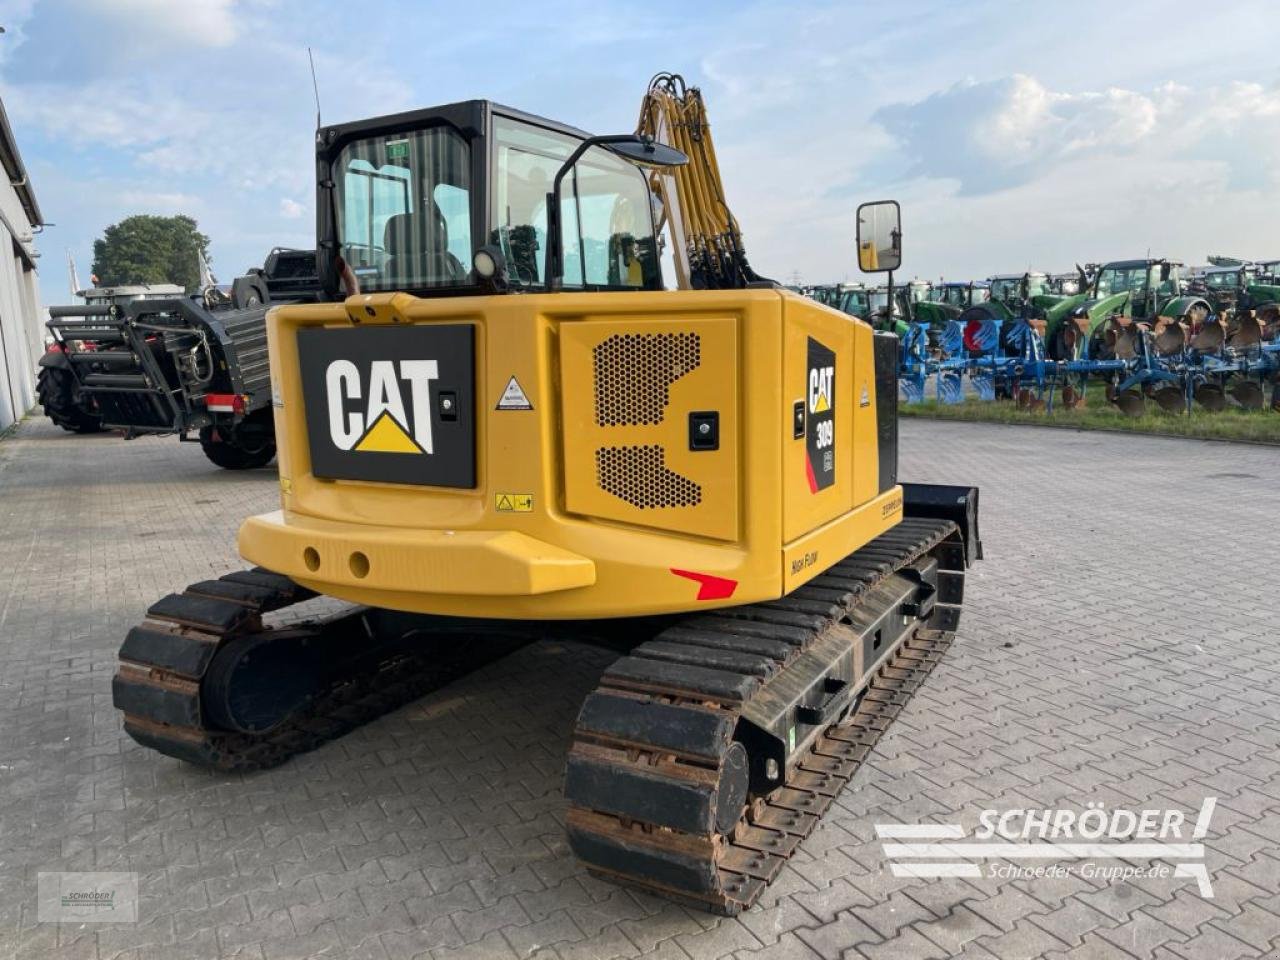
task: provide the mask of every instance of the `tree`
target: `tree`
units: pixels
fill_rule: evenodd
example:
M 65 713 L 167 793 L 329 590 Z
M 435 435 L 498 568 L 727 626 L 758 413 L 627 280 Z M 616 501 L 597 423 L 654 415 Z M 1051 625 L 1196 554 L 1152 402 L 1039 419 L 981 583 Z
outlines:
M 197 221 L 183 214 L 169 217 L 153 215 L 135 215 L 107 227 L 102 238 L 95 240 L 93 270 L 98 285 L 107 286 L 146 283 L 170 283 L 182 285 L 188 292 L 195 292 L 199 285 L 199 254 L 209 261 L 209 238 L 198 230 Z

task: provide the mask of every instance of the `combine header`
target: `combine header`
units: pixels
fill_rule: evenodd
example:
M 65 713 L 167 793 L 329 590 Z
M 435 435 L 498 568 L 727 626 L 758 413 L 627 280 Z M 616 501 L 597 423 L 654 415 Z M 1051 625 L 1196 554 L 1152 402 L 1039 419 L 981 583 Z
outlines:
M 40 397 L 49 417 L 67 429 L 85 433 L 104 428 L 121 430 L 127 438 L 148 434 L 196 435 L 205 454 L 214 464 L 227 469 L 255 468 L 268 464 L 276 453 L 267 349 L 266 313 L 271 305 L 316 299 L 317 283 L 314 251 L 275 248 L 262 267 L 236 279 L 229 297 L 210 282 L 201 294 L 185 297 L 180 287 L 91 291 L 82 305 L 51 307 L 48 327 L 54 342 L 41 361 Z

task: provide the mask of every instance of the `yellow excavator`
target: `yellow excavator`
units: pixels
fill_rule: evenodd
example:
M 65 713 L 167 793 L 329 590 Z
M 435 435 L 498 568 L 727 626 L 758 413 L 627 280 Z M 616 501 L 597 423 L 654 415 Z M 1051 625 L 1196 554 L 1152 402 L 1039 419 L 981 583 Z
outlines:
M 136 742 L 218 771 L 264 769 L 335 738 L 526 642 L 557 637 L 622 649 L 580 709 L 566 766 L 567 833 L 573 851 L 597 874 L 729 915 L 750 905 L 789 858 L 950 643 L 959 618 L 966 569 L 980 554 L 976 488 L 897 482 L 896 339 L 754 274 L 724 195 L 701 94 L 667 73 L 651 83 L 636 133 L 599 137 L 483 100 L 321 128 L 317 134 L 318 261 L 326 301 L 271 310 L 269 338 L 281 509 L 243 522 L 238 550 L 255 567 L 192 585 L 155 603 L 123 642 L 113 698 Z M 884 227 L 873 243 L 882 270 L 902 254 L 896 203 L 860 209 L 858 222 Z M 302 604 L 321 594 L 354 604 L 307 618 Z M 664 261 L 679 289 L 663 289 Z

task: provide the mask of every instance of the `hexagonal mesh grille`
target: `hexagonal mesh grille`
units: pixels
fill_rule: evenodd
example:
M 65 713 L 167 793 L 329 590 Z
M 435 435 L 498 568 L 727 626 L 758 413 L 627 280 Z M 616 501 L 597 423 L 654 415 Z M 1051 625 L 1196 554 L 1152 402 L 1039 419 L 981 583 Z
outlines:
M 659 334 L 614 334 L 595 346 L 593 353 L 596 421 L 599 426 L 657 424 L 662 422 L 669 399 L 669 386 L 700 365 L 700 339 L 697 333 L 663 333 Z
M 603 447 L 596 450 L 597 480 L 603 490 L 641 509 L 696 506 L 701 502 L 701 486 L 666 467 L 663 446 L 656 445 Z

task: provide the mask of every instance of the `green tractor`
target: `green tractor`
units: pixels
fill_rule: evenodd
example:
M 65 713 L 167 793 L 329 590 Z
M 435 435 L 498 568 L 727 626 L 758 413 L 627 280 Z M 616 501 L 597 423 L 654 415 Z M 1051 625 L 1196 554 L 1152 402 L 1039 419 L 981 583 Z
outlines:
M 995 275 L 988 278 L 985 285 L 970 284 L 971 292 L 967 301 L 960 305 L 962 312 L 970 313 L 971 318 L 983 315 L 999 321 L 1008 321 L 1039 316 L 1044 307 L 1055 304 L 1064 298 L 1051 292 L 1050 281 L 1045 272 L 1029 271 L 1022 274 Z M 979 313 L 973 313 L 975 307 Z
M 905 337 L 912 322 L 923 309 L 927 315 L 934 305 L 930 300 L 932 286 L 926 281 L 914 279 L 903 285 L 893 287 L 893 306 L 889 306 L 889 289 L 885 286 L 879 286 L 865 290 L 867 312 L 865 318 L 877 330 L 895 332 L 901 338 Z
M 1247 302 L 1246 290 L 1255 284 L 1257 277 L 1257 268 L 1252 264 L 1240 264 L 1238 265 L 1209 267 L 1203 270 L 1199 277 L 1189 286 L 1188 291 L 1204 297 L 1215 306 L 1215 312 L 1221 315 L 1235 312 L 1240 305 L 1243 297 Z
M 1040 316 L 1044 306 L 1056 303 L 1064 298 L 1050 294 L 1047 274 L 1037 271 L 1029 271 L 1023 274 L 994 275 L 988 278 L 985 285 L 972 284 L 968 301 L 962 304 L 958 315 L 966 324 L 991 320 L 998 321 L 1007 333 L 1012 321 Z
M 839 300 L 839 285 L 835 284 L 814 285 L 809 292 L 810 297 L 820 303 L 834 308 L 838 308 Z
M 1042 323 L 1048 357 L 1057 360 L 1078 359 L 1086 355 L 1096 359 L 1129 359 L 1137 355 L 1139 330 L 1145 327 L 1156 335 L 1156 350 L 1162 355 L 1173 355 L 1189 344 L 1198 349 L 1212 349 L 1223 341 L 1214 306 L 1208 298 L 1181 291 L 1181 262 L 1167 259 L 1112 261 L 1101 266 L 1084 292 L 1064 297 L 1044 296 L 1033 299 Z
M 1038 271 L 1028 271 L 1021 274 L 995 275 L 988 278 L 988 284 L 991 302 L 1004 305 L 1010 317 L 1023 316 L 1028 303 L 1032 302 L 1034 298 L 1050 294 L 1049 278 L 1045 273 Z
M 959 312 L 971 306 L 988 301 L 992 298 L 988 284 L 978 281 L 949 281 L 933 285 L 932 302 L 953 307 Z
M 1244 263 L 1206 268 L 1191 288 L 1213 304 L 1224 327 L 1225 343 L 1231 347 L 1249 347 L 1266 340 L 1274 340 L 1280 333 L 1280 278 L 1276 272 L 1277 262 L 1265 262 L 1257 264 Z
M 1089 285 L 1088 277 L 1083 268 L 1078 268 L 1077 272 L 1053 274 L 1048 277 L 1048 295 L 1065 297 L 1076 295 Z
M 870 317 L 871 313 L 869 298 L 869 291 L 863 283 L 845 283 L 839 285 L 838 299 L 833 305 L 843 313 L 863 319 Z
M 1257 273 L 1259 282 L 1268 285 L 1280 285 L 1280 260 L 1267 260 L 1256 262 Z

